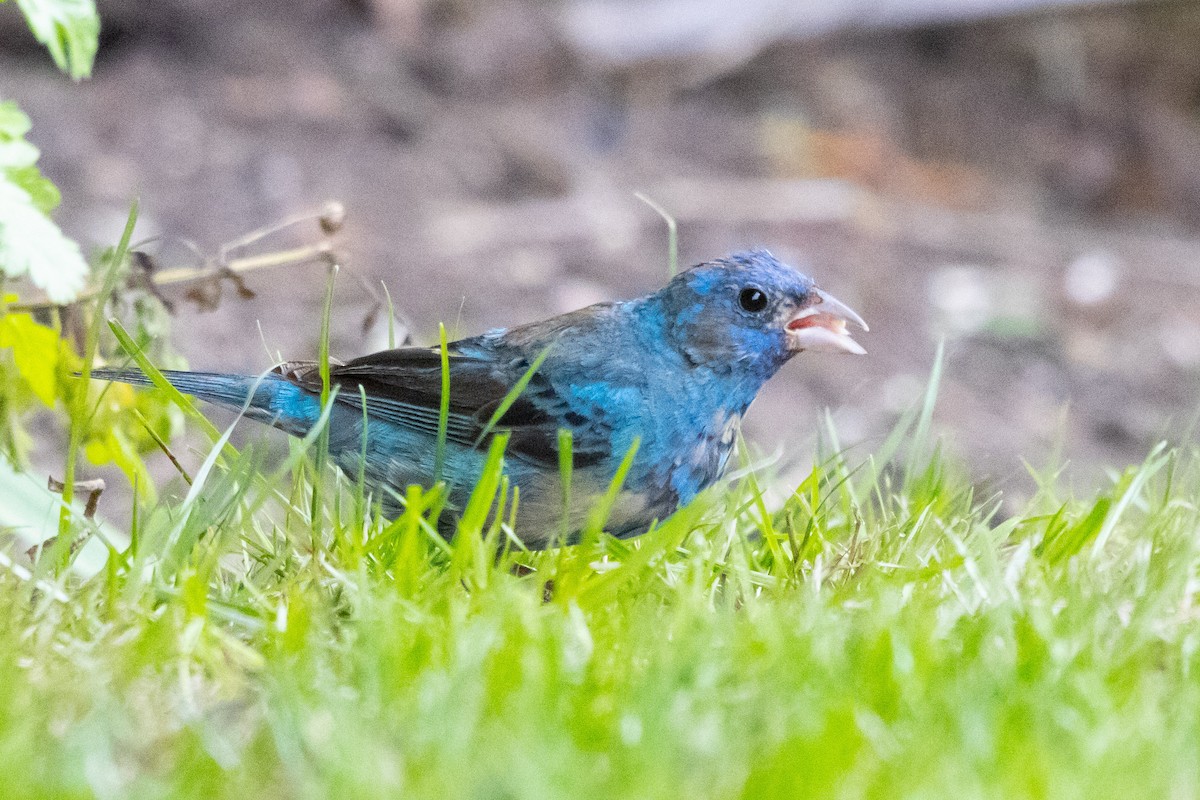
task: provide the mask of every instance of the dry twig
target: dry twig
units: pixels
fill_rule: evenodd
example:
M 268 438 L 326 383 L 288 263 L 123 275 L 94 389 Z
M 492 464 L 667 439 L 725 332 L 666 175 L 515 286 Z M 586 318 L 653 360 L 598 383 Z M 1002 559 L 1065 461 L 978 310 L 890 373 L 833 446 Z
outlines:
M 257 230 L 222 247 L 214 257 L 202 257 L 202 263 L 195 267 L 161 268 L 153 257 L 138 248 L 131 251 L 132 268 L 127 285 L 144 289 L 161 301 L 169 311 L 174 305 L 162 295 L 163 287 L 179 284 L 196 284 L 186 293 L 187 297 L 206 309 L 215 308 L 221 296 L 221 281 L 231 281 L 240 297 L 249 298 L 255 294 L 244 282 L 243 275 L 256 270 L 314 262 L 330 264 L 336 261 L 333 237 L 344 226 L 345 210 L 340 202 L 331 201 L 318 211 L 302 213 Z M 233 254 L 279 232 L 316 220 L 321 232 L 321 239 L 315 243 L 273 252 L 239 256 Z M 50 311 L 58 306 L 47 298 L 9 305 L 8 310 L 19 312 Z M 83 303 L 98 296 L 99 287 L 93 286 L 81 293 L 74 302 Z M 199 249 L 185 240 L 184 245 L 199 255 Z M 141 248 L 155 240 L 148 240 L 137 245 Z

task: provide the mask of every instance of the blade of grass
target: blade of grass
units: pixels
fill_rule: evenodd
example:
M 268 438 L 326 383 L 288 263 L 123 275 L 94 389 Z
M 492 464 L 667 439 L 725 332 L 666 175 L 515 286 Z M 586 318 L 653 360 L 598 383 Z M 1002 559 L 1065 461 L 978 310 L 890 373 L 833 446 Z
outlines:
M 331 402 L 330 387 L 330 357 L 329 346 L 332 310 L 335 282 L 339 269 L 336 263 L 330 266 L 322 310 L 318 357 L 318 368 L 321 381 L 320 403 L 324 413 Z M 310 518 L 312 529 L 312 546 L 314 552 L 319 552 L 322 544 L 323 492 L 326 465 L 328 458 L 329 431 L 327 426 L 322 426 L 318 437 L 314 459 L 314 474 Z
M 456 539 L 465 533 L 474 536 L 482 531 L 499 489 L 503 470 L 503 455 L 508 442 L 508 434 L 501 433 L 495 436 L 491 441 L 484 466 L 479 479 L 469 499 L 460 519 L 456 535 Z
M 561 542 L 566 542 L 571 532 L 571 488 L 573 468 L 573 433 L 570 429 L 560 428 L 558 432 L 558 457 L 563 513 L 561 528 L 560 532 Z
M 396 347 L 395 326 L 395 310 L 394 303 L 385 281 L 381 281 L 381 285 L 385 296 L 387 313 L 387 335 L 388 349 L 393 349 Z
M 627 477 L 640 446 L 640 438 L 635 437 L 617 469 L 603 497 L 596 504 L 589 515 L 588 523 L 581 538 L 582 542 L 594 538 L 602 531 L 609 517 Z
M 933 361 L 928 382 L 914 431 L 910 441 L 910 449 L 904 473 L 906 484 L 913 478 L 926 456 L 926 448 L 928 447 L 933 414 L 935 408 L 944 366 L 945 343 L 943 339 L 938 344 Z
M 132 358 L 139 368 L 150 380 L 154 387 L 166 393 L 171 402 L 182 410 L 188 418 L 197 423 L 211 441 L 215 442 L 221 438 L 221 433 L 195 406 L 192 401 L 169 382 L 138 346 L 118 320 L 109 318 L 108 325 L 124 351 Z
M 668 275 L 673 278 L 678 272 L 678 234 L 677 223 L 674 217 L 646 194 L 635 191 L 634 196 L 653 210 L 666 222 L 668 231 Z
M 75 487 L 75 477 L 78 455 L 90 419 L 86 412 L 90 377 L 99 341 L 101 323 L 104 318 L 104 308 L 116 286 L 125 260 L 138 215 L 139 205 L 136 198 L 131 204 L 129 213 L 119 242 L 106 261 L 104 279 L 101 289 L 96 297 L 93 316 L 88 325 L 84 344 L 83 361 L 80 371 L 81 377 L 71 408 L 69 440 L 64 471 L 62 497 L 65 503 L 59 514 L 59 540 L 66 540 L 70 531 Z M 68 551 L 62 551 L 60 568 L 64 567 Z
M 439 323 L 439 338 L 441 381 L 441 387 L 433 480 L 434 485 L 442 480 L 446 454 L 448 422 L 450 402 L 450 377 L 449 354 L 446 328 L 444 324 Z
M 495 410 L 474 443 L 476 448 L 484 441 L 526 388 L 533 376 L 547 357 L 550 351 L 550 346 L 541 351 L 528 368 L 517 381 L 505 396 Z

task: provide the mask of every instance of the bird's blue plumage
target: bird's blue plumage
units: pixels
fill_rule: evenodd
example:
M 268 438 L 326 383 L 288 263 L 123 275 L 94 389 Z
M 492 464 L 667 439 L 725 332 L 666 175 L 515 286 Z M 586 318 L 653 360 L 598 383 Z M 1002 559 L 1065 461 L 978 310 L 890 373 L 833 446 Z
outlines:
M 450 345 L 450 410 L 443 469 L 452 507 L 462 508 L 480 474 L 489 438 L 497 430 L 510 433 L 504 469 L 521 491 L 517 534 L 532 547 L 544 546 L 562 531 L 565 512 L 572 533 L 583 527 L 594 500 L 604 493 L 624 456 L 637 444 L 636 456 L 607 527 L 619 536 L 640 532 L 715 481 L 725 469 L 740 420 L 764 383 L 800 349 L 839 349 L 862 352 L 844 333 L 845 314 L 824 312 L 830 302 L 858 323 L 857 316 L 818 290 L 810 279 L 761 250 L 708 262 L 681 273 L 660 291 L 634 300 L 600 304 L 540 322 L 460 340 Z M 407 347 L 374 354 L 331 367 L 331 381 L 340 387 L 329 425 L 331 456 L 350 474 L 358 474 L 363 452 L 363 397 L 367 416 L 365 477 L 383 492 L 386 509 L 408 484 L 431 484 L 435 472 L 442 374 L 440 349 Z M 320 379 L 314 363 L 289 363 L 262 377 L 170 371 L 165 376 L 181 391 L 226 407 L 248 407 L 248 415 L 299 436 L 309 431 L 320 415 Z M 564 510 L 560 480 L 559 431 L 571 431 L 573 463 L 570 506 Z M 543 359 L 524 389 L 494 426 L 488 426 L 502 403 L 539 357 Z M 146 384 L 145 378 L 132 371 L 98 371 L 98 378 Z

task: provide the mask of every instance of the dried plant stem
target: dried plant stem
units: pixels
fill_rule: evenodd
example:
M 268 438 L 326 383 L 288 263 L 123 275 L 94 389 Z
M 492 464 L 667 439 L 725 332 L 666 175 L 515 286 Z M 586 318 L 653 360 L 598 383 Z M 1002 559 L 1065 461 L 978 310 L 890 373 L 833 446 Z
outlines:
M 329 203 L 320 211 L 297 215 L 252 232 L 222 247 L 216 257 L 207 259 L 199 267 L 178 267 L 151 272 L 147 277 L 153 291 L 171 285 L 195 283 L 222 277 L 235 277 L 257 270 L 315 262 L 330 264 L 336 261 L 332 237 L 340 228 L 344 220 L 344 211 L 338 203 Z M 232 251 L 251 245 L 277 232 L 315 219 L 320 226 L 323 238 L 316 243 L 277 251 L 231 258 L 228 254 Z M 8 305 L 7 311 L 27 313 L 54 309 L 59 306 L 46 298 Z M 83 291 L 76 299 L 76 304 L 95 299 L 101 292 L 103 287 L 95 286 Z

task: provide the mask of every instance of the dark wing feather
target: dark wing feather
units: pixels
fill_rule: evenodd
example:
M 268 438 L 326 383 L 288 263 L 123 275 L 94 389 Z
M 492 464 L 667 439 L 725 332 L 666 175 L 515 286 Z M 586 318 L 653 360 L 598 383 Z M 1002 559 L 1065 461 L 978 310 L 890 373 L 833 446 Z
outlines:
M 487 357 L 463 351 L 453 344 L 448 352 L 450 375 L 450 396 L 446 439 L 465 446 L 485 445 L 492 432 L 510 431 L 508 453 L 558 469 L 558 432 L 561 427 L 572 428 L 574 467 L 595 463 L 606 455 L 607 435 L 597 436 L 596 431 L 569 424 L 557 411 L 566 406 L 549 381 L 535 373 L 523 393 L 514 400 L 490 432 L 486 426 L 529 366 L 529 361 L 519 356 Z M 437 348 L 406 347 L 380 352 L 330 367 L 330 383 L 342 387 L 337 400 L 360 408 L 362 404 L 359 386 L 365 398 L 368 415 L 430 435 L 437 436 L 442 387 L 441 351 Z M 321 384 L 317 364 L 292 362 L 277 368 L 285 377 L 312 391 L 319 392 Z

